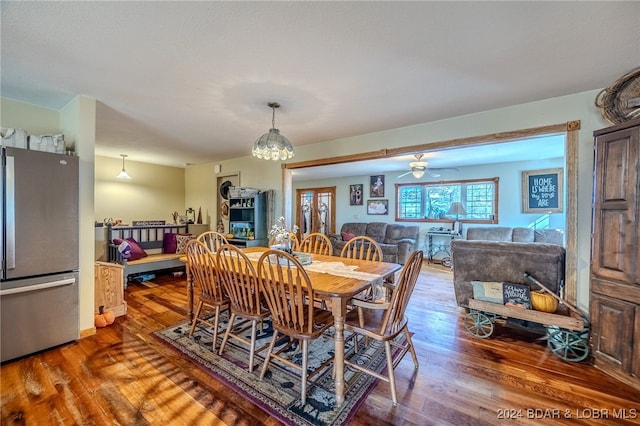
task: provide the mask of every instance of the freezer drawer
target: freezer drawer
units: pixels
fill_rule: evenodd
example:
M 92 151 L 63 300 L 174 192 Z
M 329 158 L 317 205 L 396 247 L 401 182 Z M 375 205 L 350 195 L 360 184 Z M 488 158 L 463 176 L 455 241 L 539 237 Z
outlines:
M 78 339 L 79 335 L 79 312 L 78 308 L 79 290 L 77 273 L 52 276 L 45 280 L 28 280 L 18 287 L 14 281 L 11 286 L 4 285 L 0 292 L 0 341 L 1 362 L 6 361 Z

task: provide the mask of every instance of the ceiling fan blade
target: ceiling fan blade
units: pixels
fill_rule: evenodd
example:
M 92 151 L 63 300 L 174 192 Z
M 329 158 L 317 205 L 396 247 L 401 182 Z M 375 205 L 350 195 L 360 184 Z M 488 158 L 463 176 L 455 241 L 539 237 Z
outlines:
M 405 173 L 398 176 L 396 177 L 399 178 L 403 177 L 412 173 L 412 171 L 409 171 Z
M 427 173 L 428 171 L 429 176 L 436 178 L 441 176 L 441 174 L 436 172 L 430 171 L 428 169 Z

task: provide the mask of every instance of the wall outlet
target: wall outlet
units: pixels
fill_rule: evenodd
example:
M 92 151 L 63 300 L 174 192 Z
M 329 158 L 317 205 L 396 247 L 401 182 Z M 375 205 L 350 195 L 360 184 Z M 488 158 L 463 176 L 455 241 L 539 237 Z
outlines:
M 215 165 L 214 166 L 214 172 L 216 173 L 220 173 L 221 171 L 221 165 L 217 164 Z

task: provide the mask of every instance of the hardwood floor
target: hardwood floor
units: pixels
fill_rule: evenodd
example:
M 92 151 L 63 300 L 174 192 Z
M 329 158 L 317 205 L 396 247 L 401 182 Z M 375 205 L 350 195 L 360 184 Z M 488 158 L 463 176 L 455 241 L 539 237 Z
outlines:
M 350 425 L 403 425 L 590 424 L 640 424 L 640 391 L 616 381 L 585 363 L 567 363 L 551 355 L 537 335 L 510 327 L 497 325 L 493 337 L 483 340 L 472 337 L 462 326 L 463 310 L 455 304 L 450 270 L 439 266 L 424 266 L 409 307 L 408 314 L 421 367 L 416 371 L 408 355 L 396 369 L 399 405 L 392 407 L 387 383 L 380 382 L 355 415 Z M 154 282 L 157 286 L 131 285 L 127 288 L 128 315 L 117 319 L 113 325 L 75 343 L 1 365 L 1 425 L 173 425 L 222 424 L 233 425 L 280 424 L 260 409 L 236 394 L 150 336 L 151 332 L 178 322 L 187 316 L 185 280 L 161 275 Z

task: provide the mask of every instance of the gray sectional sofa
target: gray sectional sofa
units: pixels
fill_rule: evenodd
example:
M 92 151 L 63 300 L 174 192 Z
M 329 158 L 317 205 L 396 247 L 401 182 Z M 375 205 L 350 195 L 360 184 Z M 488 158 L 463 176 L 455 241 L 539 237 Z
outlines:
M 346 242 L 342 235 L 351 234 L 358 236 L 366 236 L 370 237 L 376 241 L 382 250 L 383 256 L 383 261 L 388 262 L 404 264 L 411 254 L 417 247 L 419 236 L 419 226 L 407 226 L 402 224 L 377 222 L 367 223 L 357 222 L 355 223 L 344 223 L 341 228 L 340 233 L 329 235 L 333 248 L 333 254 L 339 256 Z
M 468 300 L 474 296 L 471 281 L 508 282 L 532 285 L 524 276 L 524 272 L 528 272 L 539 281 L 557 294 L 564 282 L 565 272 L 565 249 L 563 245 L 563 235 L 561 231 L 551 229 L 535 230 L 527 228 L 495 227 L 477 227 L 467 229 L 466 239 L 454 240 L 451 244 L 454 287 L 457 305 L 468 308 Z

